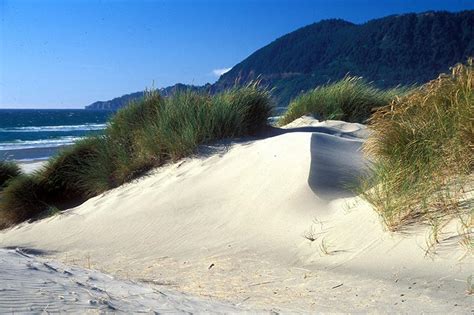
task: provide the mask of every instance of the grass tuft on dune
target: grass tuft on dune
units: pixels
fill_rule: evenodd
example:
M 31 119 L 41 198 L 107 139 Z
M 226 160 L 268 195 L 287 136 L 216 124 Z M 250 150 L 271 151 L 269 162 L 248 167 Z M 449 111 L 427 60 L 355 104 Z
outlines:
M 10 180 L 20 175 L 21 175 L 21 170 L 17 164 L 13 162 L 5 161 L 0 161 L 0 189 L 7 185 Z
M 192 154 L 200 144 L 225 138 L 240 137 L 254 134 L 266 125 L 273 108 L 269 92 L 259 88 L 256 83 L 251 83 L 243 87 L 234 88 L 213 96 L 190 91 L 181 91 L 168 98 L 163 98 L 156 92 L 148 92 L 142 101 L 133 103 L 117 112 L 110 120 L 104 135 L 86 138 L 51 158 L 41 170 L 29 175 L 23 175 L 10 180 L 0 199 L 0 225 L 7 226 L 44 215 L 51 209 L 64 209 L 77 205 L 91 197 L 138 177 L 150 169 Z
M 279 121 L 279 125 L 285 125 L 304 115 L 311 115 L 320 120 L 325 120 L 332 119 L 363 123 L 369 118 L 374 108 L 381 107 L 389 104 L 392 99 L 397 95 L 403 94 L 407 92 L 408 88 L 396 88 L 384 90 L 376 88 L 372 83 L 366 82 L 362 77 L 352 77 L 348 76 L 337 82 L 317 87 L 310 91 L 302 94 L 296 98 L 290 103 L 287 111 Z
M 38 177 L 30 175 L 21 175 L 12 180 L 7 187 L 3 190 L 0 201 L 2 205 L 0 213 L 0 228 L 4 228 L 14 223 L 18 223 L 31 218 L 36 217 L 43 211 L 48 210 L 48 205 L 44 203 L 43 198 L 42 198 L 45 194 Z
M 450 74 L 445 74 L 406 95 L 396 99 L 389 105 L 377 110 L 370 119 L 369 125 L 373 132 L 366 143 L 364 149 L 373 161 L 372 175 L 363 181 L 363 197 L 372 204 L 379 213 L 390 230 L 396 230 L 413 222 L 428 222 L 437 232 L 444 222 L 443 218 L 466 215 L 461 222 L 472 220 L 472 205 L 467 205 L 464 197 L 471 179 L 474 163 L 474 129 L 473 125 L 474 109 L 474 69 L 472 59 L 466 64 L 457 64 Z

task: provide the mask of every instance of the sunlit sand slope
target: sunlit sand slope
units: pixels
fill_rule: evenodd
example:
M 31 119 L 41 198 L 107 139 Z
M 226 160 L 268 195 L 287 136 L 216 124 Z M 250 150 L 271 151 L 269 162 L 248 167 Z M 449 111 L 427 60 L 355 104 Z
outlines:
M 396 235 L 385 231 L 377 215 L 369 205 L 354 196 L 350 187 L 364 171 L 367 163 L 359 150 L 368 132 L 363 125 L 336 121 L 318 122 L 305 116 L 284 129 L 272 130 L 265 139 L 243 141 L 204 148 L 199 155 L 156 170 L 145 177 L 96 197 L 76 208 L 59 215 L 31 224 L 26 224 L 0 234 L 0 246 L 19 246 L 40 249 L 49 253 L 51 259 L 108 272 L 119 277 L 150 282 L 195 295 L 205 296 L 248 309 L 269 309 L 289 311 L 387 311 L 469 312 L 473 302 L 466 294 L 467 278 L 472 272 L 472 260 L 457 243 L 456 225 L 449 226 L 434 254 L 426 255 L 426 241 L 429 236 L 429 229 L 417 226 Z

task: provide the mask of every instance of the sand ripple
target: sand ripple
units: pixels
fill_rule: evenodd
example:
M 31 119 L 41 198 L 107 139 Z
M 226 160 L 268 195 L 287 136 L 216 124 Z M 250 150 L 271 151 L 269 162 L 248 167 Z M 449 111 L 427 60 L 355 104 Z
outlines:
M 20 250 L 10 250 L 0 249 L 0 313 L 32 313 L 69 312 L 92 313 L 103 312 L 148 313 L 152 312 L 159 313 L 169 312 L 176 313 L 187 313 L 197 311 L 219 313 L 223 313 L 239 311 L 236 307 L 202 299 L 198 299 L 181 293 L 173 292 L 167 289 L 129 281 L 121 281 L 100 272 L 74 267 L 70 268 L 58 263 L 52 262 L 27 254 Z

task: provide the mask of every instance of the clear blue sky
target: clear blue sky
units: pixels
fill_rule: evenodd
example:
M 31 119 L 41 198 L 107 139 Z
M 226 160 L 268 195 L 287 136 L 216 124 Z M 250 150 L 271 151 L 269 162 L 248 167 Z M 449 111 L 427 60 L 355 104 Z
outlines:
M 217 70 L 232 67 L 256 50 L 277 38 L 302 26 L 328 18 L 340 18 L 357 23 L 392 14 L 438 10 L 458 11 L 466 9 L 474 9 L 474 0 L 285 0 L 184 0 L 150 1 L 130 0 L 126 1 L 86 0 L 0 0 L 0 108 L 65 108 L 82 107 L 98 100 L 107 100 L 120 95 L 142 90 L 153 85 L 158 88 L 171 85 L 178 82 L 198 85 L 218 80 Z

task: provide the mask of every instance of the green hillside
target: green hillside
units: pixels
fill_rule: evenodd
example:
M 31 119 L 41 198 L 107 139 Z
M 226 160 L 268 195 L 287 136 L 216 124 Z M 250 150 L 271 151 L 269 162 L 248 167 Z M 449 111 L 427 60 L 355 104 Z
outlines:
M 446 72 L 450 67 L 459 62 L 465 62 L 467 58 L 474 55 L 474 10 L 453 13 L 445 12 L 428 12 L 417 14 L 394 15 L 369 21 L 363 24 L 354 24 L 340 19 L 326 20 L 306 26 L 283 36 L 257 51 L 225 73 L 215 84 L 199 87 L 180 84 L 159 90 L 165 96 L 173 91 L 186 89 L 218 92 L 233 86 L 238 82 L 242 85 L 250 81 L 259 79 L 263 85 L 272 89 L 272 94 L 279 106 L 287 106 L 290 100 L 302 92 L 323 84 L 340 80 L 346 75 L 361 76 L 368 81 L 372 81 L 377 87 L 384 88 L 400 85 L 422 84 L 434 78 L 440 73 Z M 127 104 L 130 100 L 142 97 L 144 92 L 138 92 L 104 102 L 97 102 L 85 107 L 89 109 L 108 109 L 115 110 Z
M 120 96 L 108 101 L 98 101 L 91 104 L 85 107 L 85 109 L 92 110 L 108 110 L 115 111 L 125 106 L 133 101 L 139 101 L 144 98 L 145 91 L 141 91 Z M 159 90 L 160 95 L 165 96 L 169 96 L 177 92 L 188 91 L 208 91 L 211 87 L 210 83 L 202 86 L 187 85 L 178 83 L 172 86 L 160 89 Z
M 286 106 L 291 98 L 303 91 L 328 82 L 339 80 L 347 74 L 362 77 L 380 87 L 388 87 L 427 82 L 458 62 L 465 62 L 469 56 L 474 56 L 474 11 L 464 11 L 459 13 L 435 12 L 390 16 L 358 25 L 342 20 L 327 20 L 312 24 L 285 35 L 257 51 L 235 66 L 218 80 L 214 87 L 219 90 L 232 86 L 235 81 L 244 82 L 260 78 L 263 83 L 274 89 L 273 93 L 280 105 Z

